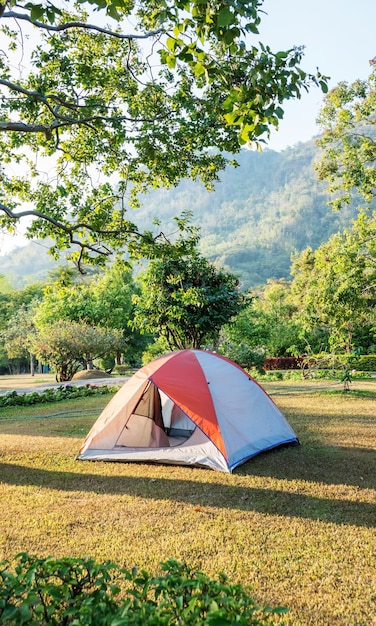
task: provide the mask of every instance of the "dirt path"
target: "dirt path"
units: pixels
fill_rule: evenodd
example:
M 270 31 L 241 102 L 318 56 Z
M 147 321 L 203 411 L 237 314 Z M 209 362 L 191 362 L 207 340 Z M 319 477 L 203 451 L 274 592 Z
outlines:
M 122 384 L 128 377 L 115 377 L 109 376 L 105 378 L 97 378 L 72 381 L 65 383 L 57 383 L 54 374 L 40 374 L 33 376 L 29 374 L 24 375 L 20 375 L 0 376 L 0 395 L 4 395 L 10 391 L 16 391 L 19 393 L 30 393 L 34 391 L 40 392 L 50 388 L 57 388 L 64 384 L 69 385 L 84 386 L 90 384 L 101 386 L 108 384 L 111 385 L 115 385 Z

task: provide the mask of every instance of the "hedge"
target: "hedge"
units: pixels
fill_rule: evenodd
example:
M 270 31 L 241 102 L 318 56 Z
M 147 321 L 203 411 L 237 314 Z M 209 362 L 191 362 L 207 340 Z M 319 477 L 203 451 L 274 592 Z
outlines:
M 62 385 L 56 388 L 50 388 L 40 392 L 35 391 L 30 393 L 19 393 L 12 391 L 0 396 L 0 408 L 12 406 L 27 406 L 40 403 L 55 402 L 64 400 L 96 395 L 103 395 L 117 392 L 120 387 L 105 385 L 100 386 L 90 385 L 81 386 L 71 385 Z
M 13 566 L 7 561 L 0 563 L 0 623 L 9 626 L 35 626 L 39 625 L 68 626 L 172 626 L 230 626 L 235 623 L 240 626 L 275 624 L 278 615 L 286 612 L 286 608 L 262 608 L 255 604 L 249 594 L 249 590 L 241 585 L 229 583 L 225 575 L 220 573 L 216 581 L 202 573 L 172 559 L 161 564 L 162 575 L 152 576 L 145 571 L 127 570 L 109 562 L 98 564 L 92 559 L 63 558 L 56 560 L 50 557 L 42 559 L 23 553 L 16 557 L 17 561 Z
M 346 354 L 330 355 L 332 354 L 320 353 L 322 354 L 313 355 L 309 357 L 305 357 L 305 361 L 309 364 L 315 365 L 323 369 L 336 369 L 343 368 L 352 369 L 364 372 L 376 372 L 376 354 L 362 355 Z
M 283 356 L 285 357 L 272 357 L 266 358 L 263 364 L 263 368 L 266 370 L 283 370 L 300 369 L 304 357 L 296 357 L 290 356 L 292 357 Z
M 335 355 L 324 353 L 314 355 L 295 357 L 270 357 L 265 359 L 263 366 L 264 370 L 270 371 L 273 370 L 286 370 L 301 369 L 304 363 L 308 366 L 315 366 L 321 369 L 335 369 L 346 368 L 366 372 L 376 372 L 376 354 L 363 355 L 343 354 Z

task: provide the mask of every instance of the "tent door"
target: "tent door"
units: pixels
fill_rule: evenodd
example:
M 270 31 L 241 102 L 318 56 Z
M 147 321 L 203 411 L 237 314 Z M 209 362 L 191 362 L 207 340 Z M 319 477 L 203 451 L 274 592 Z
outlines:
M 116 442 L 116 446 L 134 447 L 169 447 L 169 441 L 164 429 L 162 417 L 161 402 L 158 390 L 150 381 L 121 432 Z

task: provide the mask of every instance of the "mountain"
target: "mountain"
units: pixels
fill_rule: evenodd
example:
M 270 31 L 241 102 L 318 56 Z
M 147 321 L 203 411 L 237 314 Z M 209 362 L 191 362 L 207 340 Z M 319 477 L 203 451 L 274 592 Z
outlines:
M 208 192 L 200 184 L 185 180 L 175 189 L 154 191 L 146 195 L 142 209 L 138 209 L 137 224 L 150 228 L 152 216 L 159 217 L 164 233 L 168 232 L 166 223 L 172 228 L 172 217 L 187 209 L 193 212 L 193 222 L 201 227 L 201 250 L 205 256 L 239 275 L 243 288 L 263 284 L 270 278 L 290 278 L 291 253 L 310 247 L 315 249 L 332 234 L 350 225 L 357 212 L 354 205 L 334 213 L 328 205 L 329 196 L 326 192 L 326 184 L 318 181 L 314 172 L 313 161 L 318 158 L 318 150 L 313 140 L 279 152 L 267 150 L 261 153 L 245 150 L 235 157 L 239 164 L 237 168 L 229 166 L 221 175 L 214 192 Z
M 315 249 L 332 234 L 349 225 L 356 214 L 356 206 L 349 206 L 335 214 L 327 204 L 329 197 L 325 190 L 326 185 L 317 181 L 312 162 L 318 157 L 318 150 L 313 140 L 279 152 L 267 150 L 261 153 L 245 150 L 235 157 L 239 167 L 230 166 L 222 172 L 213 192 L 207 192 L 200 183 L 184 180 L 176 188 L 153 190 L 142 198 L 143 206 L 136 210 L 130 209 L 130 218 L 141 228 L 153 229 L 157 235 L 159 228 L 167 235 L 175 230 L 173 217 L 189 210 L 193 213 L 193 223 L 201 227 L 201 251 L 209 259 L 237 274 L 243 289 L 264 283 L 270 278 L 289 278 L 291 254 L 310 246 Z M 55 264 L 41 247 L 33 243 L 0 258 L 0 273 L 10 277 L 14 284 L 22 284 L 44 278 L 47 272 Z M 152 227 L 152 221 L 155 216 L 162 224 L 158 227 Z
M 0 256 L 0 275 L 4 275 L 15 288 L 22 288 L 29 284 L 44 280 L 50 270 L 58 265 L 58 262 L 51 258 L 48 253 L 48 246 L 46 242 L 32 241 L 30 243 L 16 248 L 4 255 Z

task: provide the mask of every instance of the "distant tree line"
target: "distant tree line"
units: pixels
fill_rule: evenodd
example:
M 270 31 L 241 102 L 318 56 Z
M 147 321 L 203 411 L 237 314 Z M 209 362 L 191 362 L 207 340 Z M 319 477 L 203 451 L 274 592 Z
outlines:
M 200 255 L 197 249 L 198 236 L 183 234 L 173 243 L 166 241 L 160 243 L 158 253 L 135 280 L 130 266 L 119 260 L 107 269 L 84 278 L 77 272 L 63 268 L 51 274 L 49 281 L 17 291 L 12 289 L 4 278 L 0 283 L 1 314 L 0 321 L 0 372 L 7 373 L 29 369 L 34 360 L 52 367 L 60 381 L 69 380 L 77 370 L 95 367 L 111 371 L 118 365 L 136 366 L 170 350 L 189 348 L 206 348 L 218 351 L 246 367 L 261 367 L 267 357 L 323 353 L 348 354 L 355 350 L 364 354 L 376 354 L 376 217 L 361 213 L 353 228 L 333 236 L 315 251 L 308 248 L 294 258 L 292 266 L 293 281 L 270 281 L 259 289 L 240 292 L 236 275 L 217 268 Z

